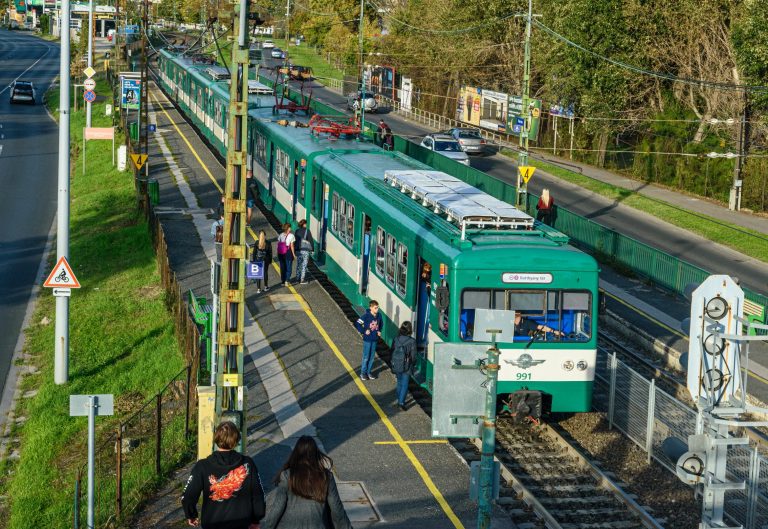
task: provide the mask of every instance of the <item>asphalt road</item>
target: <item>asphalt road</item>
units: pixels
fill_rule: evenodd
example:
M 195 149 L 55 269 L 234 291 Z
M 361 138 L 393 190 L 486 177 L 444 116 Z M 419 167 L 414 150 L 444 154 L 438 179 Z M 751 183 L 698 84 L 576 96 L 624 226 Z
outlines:
M 25 32 L 0 30 L 0 178 L 2 207 L 0 207 L 0 330 L 0 383 L 4 386 L 33 285 L 42 281 L 37 275 L 43 252 L 56 211 L 57 183 L 58 127 L 42 105 L 42 97 L 59 71 L 59 44 L 45 41 Z M 34 82 L 37 93 L 36 105 L 9 104 L 9 84 L 17 78 Z
M 549 188 L 552 195 L 558 205 L 616 231 L 668 253 L 706 270 L 739 277 L 743 284 L 760 293 L 768 293 L 768 267 L 762 262 L 739 253 L 719 244 L 676 227 L 657 218 L 562 180 L 538 169 L 529 186 L 529 191 L 539 195 L 544 187 Z M 491 156 L 471 157 L 471 165 L 476 168 L 514 185 L 516 181 L 516 162 L 508 157 L 497 154 Z M 390 114 L 382 108 L 380 114 L 390 126 L 395 134 L 405 136 L 418 144 L 424 135 L 432 131 L 423 126 L 406 120 L 395 114 Z M 338 93 L 313 82 L 313 99 L 328 103 L 346 111 L 346 99 Z M 273 68 L 282 61 L 265 57 L 266 67 Z M 370 119 L 378 121 L 379 115 L 374 115 Z M 297 89 L 299 83 L 292 83 Z M 668 201 L 674 204 L 674 198 Z

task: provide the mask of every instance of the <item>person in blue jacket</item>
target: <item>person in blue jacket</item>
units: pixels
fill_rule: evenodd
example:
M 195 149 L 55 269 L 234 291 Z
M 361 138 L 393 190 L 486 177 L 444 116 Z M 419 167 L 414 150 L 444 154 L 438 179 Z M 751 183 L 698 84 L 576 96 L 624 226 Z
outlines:
M 376 379 L 376 375 L 371 372 L 374 360 L 377 341 L 381 335 L 381 331 L 383 324 L 382 316 L 378 313 L 379 309 L 379 303 L 375 300 L 371 300 L 369 304 L 369 309 L 356 321 L 356 327 L 363 337 L 363 350 L 360 377 L 363 380 Z

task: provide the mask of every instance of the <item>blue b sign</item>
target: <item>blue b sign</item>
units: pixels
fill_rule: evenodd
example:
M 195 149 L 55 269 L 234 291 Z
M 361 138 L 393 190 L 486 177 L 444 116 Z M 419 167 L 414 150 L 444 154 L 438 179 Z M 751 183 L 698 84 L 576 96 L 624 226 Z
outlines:
M 246 268 L 246 275 L 247 279 L 264 279 L 264 265 L 263 261 L 256 261 L 247 263 Z

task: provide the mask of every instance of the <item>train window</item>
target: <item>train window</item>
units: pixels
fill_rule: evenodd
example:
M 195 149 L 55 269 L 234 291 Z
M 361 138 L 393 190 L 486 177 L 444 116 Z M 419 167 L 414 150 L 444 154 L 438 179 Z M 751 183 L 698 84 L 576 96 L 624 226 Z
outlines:
M 376 270 L 379 275 L 383 277 L 384 276 L 385 260 L 386 236 L 386 232 L 380 227 L 377 228 L 376 251 Z
M 497 318 L 506 311 L 510 321 L 514 320 L 516 312 L 520 312 L 526 321 L 524 325 L 517 323 L 514 337 L 500 337 L 499 341 L 526 341 L 530 339 L 528 331 L 542 324 L 560 332 L 556 333 L 548 333 L 540 338 L 547 341 L 562 341 L 573 342 L 588 341 L 592 334 L 591 292 L 583 291 L 576 291 L 552 289 L 546 290 L 489 290 L 469 289 L 462 292 L 459 321 L 461 338 L 465 341 L 472 341 L 477 317 L 490 317 Z M 477 309 L 484 309 L 483 314 L 477 313 Z
M 305 199 L 305 185 L 306 173 L 306 169 L 305 167 L 301 167 L 300 172 L 300 198 L 303 202 Z
M 407 276 L 408 254 L 407 248 L 404 244 L 400 243 L 398 245 L 397 279 L 397 292 L 402 295 L 406 294 Z
M 339 213 L 339 199 L 338 194 L 334 191 L 332 198 L 332 206 L 331 225 L 331 229 L 334 233 L 338 231 Z
M 351 246 L 353 245 L 354 237 L 355 213 L 355 209 L 354 205 L 347 203 L 347 222 L 346 239 L 347 243 Z
M 387 235 L 387 251 L 386 274 L 386 279 L 388 283 L 394 285 L 395 281 L 395 271 L 396 249 L 396 242 L 395 238 L 391 235 Z
M 266 168 L 266 139 L 264 135 L 256 131 L 255 136 L 255 158 L 257 162 L 264 168 Z
M 338 232 L 340 240 L 346 240 L 346 235 L 347 205 L 345 198 L 340 198 L 339 209 Z
M 290 159 L 287 153 L 276 147 L 275 154 L 275 180 L 285 188 L 288 187 L 290 171 Z

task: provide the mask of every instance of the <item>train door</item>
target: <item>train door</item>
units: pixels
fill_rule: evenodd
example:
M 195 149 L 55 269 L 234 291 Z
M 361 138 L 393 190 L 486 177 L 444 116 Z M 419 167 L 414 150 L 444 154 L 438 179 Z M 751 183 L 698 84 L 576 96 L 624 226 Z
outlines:
M 430 307 L 431 289 L 432 267 L 430 263 L 419 257 L 419 270 L 418 287 L 416 293 L 416 330 L 417 350 L 426 350 L 428 344 Z
M 299 195 L 299 164 L 298 160 L 294 162 L 293 178 L 292 207 L 292 218 L 295 222 L 297 219 L 297 203 Z
M 275 159 L 275 153 L 274 144 L 270 142 L 270 152 L 268 164 L 269 164 L 268 177 L 268 193 L 271 197 L 273 195 L 274 183 Z
M 321 202 L 321 211 L 319 241 L 320 251 L 324 253 L 326 249 L 327 235 L 328 219 L 330 206 L 329 205 L 329 186 L 321 180 L 319 184 L 322 191 L 320 198 Z
M 371 218 L 365 213 L 363 213 L 362 218 L 363 219 L 362 226 L 361 245 L 360 249 L 361 267 L 359 282 L 358 281 L 360 292 L 364 296 L 367 292 L 369 276 L 370 258 L 370 253 L 372 245 L 371 222 Z

